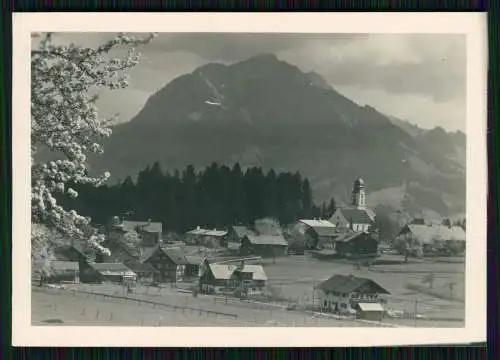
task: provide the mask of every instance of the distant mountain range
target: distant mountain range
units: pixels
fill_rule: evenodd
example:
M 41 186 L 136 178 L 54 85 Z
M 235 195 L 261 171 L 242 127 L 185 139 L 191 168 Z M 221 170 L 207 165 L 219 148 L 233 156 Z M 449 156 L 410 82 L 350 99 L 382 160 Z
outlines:
M 369 193 L 368 202 L 373 207 L 390 211 L 401 209 L 412 215 L 447 216 L 465 212 L 465 134 L 461 132 L 450 133 L 440 128 L 425 130 L 395 117 L 382 114 L 372 107 L 359 105 L 337 92 L 317 72 L 306 73 L 272 55 L 264 54 L 232 65 L 208 64 L 175 79 L 149 98 L 144 107 L 132 121 L 114 126 L 113 134 L 105 143 L 105 152 L 102 156 L 90 158 L 91 172 L 109 170 L 115 180 L 136 174 L 147 165 L 159 160 L 164 169 L 184 168 L 188 164 L 203 167 L 215 161 L 230 165 L 238 161 L 243 167 L 257 165 L 278 170 L 299 171 L 311 181 L 316 201 L 320 202 L 334 196 L 339 203 L 348 202 L 353 180 L 360 176 L 364 178 Z

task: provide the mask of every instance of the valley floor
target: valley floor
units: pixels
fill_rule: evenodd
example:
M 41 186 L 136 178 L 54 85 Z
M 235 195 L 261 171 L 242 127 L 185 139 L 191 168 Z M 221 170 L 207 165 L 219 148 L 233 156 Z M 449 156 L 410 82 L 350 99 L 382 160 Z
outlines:
M 464 294 L 465 290 L 464 263 L 441 263 L 430 261 L 418 261 L 406 264 L 375 266 L 371 269 L 363 268 L 357 269 L 351 264 L 341 261 L 323 261 L 304 255 L 262 260 L 268 279 L 268 286 L 273 290 L 274 300 L 270 303 L 262 303 L 205 295 L 194 297 L 191 292 L 182 290 L 183 286 L 189 288 L 191 284 L 180 284 L 161 288 L 138 286 L 133 294 L 127 294 L 122 286 L 109 284 L 79 284 L 65 285 L 66 289 L 32 287 L 32 323 L 38 325 L 57 325 L 57 319 L 67 325 L 156 326 L 304 326 L 349 327 L 358 326 L 463 327 L 465 315 Z M 321 314 L 303 310 L 291 311 L 286 309 L 288 305 L 294 304 L 303 309 L 313 304 L 319 304 L 314 286 L 336 274 L 353 275 L 372 279 L 388 290 L 386 310 L 397 310 L 414 315 L 416 308 L 419 319 L 400 319 L 385 317 L 382 323 L 349 319 L 329 314 Z M 421 281 L 430 273 L 435 274 L 432 288 Z M 449 285 L 450 281 L 454 284 L 451 291 Z M 152 301 L 163 305 L 153 305 Z

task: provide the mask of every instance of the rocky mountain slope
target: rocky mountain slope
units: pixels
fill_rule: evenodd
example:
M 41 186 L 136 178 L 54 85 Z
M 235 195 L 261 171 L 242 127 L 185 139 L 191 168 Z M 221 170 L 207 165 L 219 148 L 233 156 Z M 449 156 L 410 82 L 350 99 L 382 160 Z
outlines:
M 232 65 L 208 64 L 177 78 L 151 97 L 142 110 L 132 121 L 114 126 L 113 136 L 105 142 L 105 155 L 90 159 L 93 171 L 109 170 L 115 180 L 134 175 L 147 164 L 159 160 L 165 169 L 183 168 L 189 164 L 201 167 L 215 161 L 228 164 L 239 162 L 243 166 L 260 165 L 266 168 L 299 171 L 310 179 L 317 202 L 335 195 L 339 203 L 348 201 L 353 180 L 359 176 L 364 178 L 370 194 L 368 200 L 372 208 L 381 205 L 390 209 L 402 209 L 412 214 L 428 213 L 446 215 L 463 212 L 465 208 L 465 135 L 461 132 L 449 133 L 440 128 L 424 130 L 398 119 L 383 114 L 368 106 L 360 106 L 339 93 L 317 73 L 303 73 L 296 67 L 278 59 L 273 55 L 260 55 Z

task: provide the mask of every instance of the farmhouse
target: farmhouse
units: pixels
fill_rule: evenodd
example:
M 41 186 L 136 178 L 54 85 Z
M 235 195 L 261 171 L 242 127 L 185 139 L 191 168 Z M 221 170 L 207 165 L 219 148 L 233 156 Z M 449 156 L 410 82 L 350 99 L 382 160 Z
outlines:
M 461 226 L 432 225 L 420 224 L 406 224 L 395 237 L 395 242 L 402 241 L 413 247 L 415 245 L 421 245 L 424 253 L 428 253 L 436 250 L 437 249 L 449 249 L 453 248 L 457 249 L 457 252 L 461 252 L 465 250 L 466 233 Z
M 250 295 L 258 293 L 262 291 L 266 285 L 267 277 L 263 268 L 261 265 L 248 265 L 241 261 L 240 264 L 226 264 L 210 263 L 206 260 L 202 266 L 199 283 L 201 293 L 209 293 L 232 292 L 239 290 L 242 294 Z
M 318 285 L 317 289 L 319 294 L 320 304 L 323 310 L 343 313 L 348 314 L 355 314 L 358 304 L 376 303 L 381 304 L 382 300 L 380 295 L 389 294 L 389 292 L 371 279 L 355 277 L 351 275 L 347 276 L 343 275 L 335 275 Z
M 351 207 L 338 208 L 330 218 L 329 221 L 339 227 L 348 228 L 354 231 L 368 231 L 369 228 L 375 224 L 375 215 L 373 211 L 366 207 L 366 198 L 365 187 L 363 179 L 359 178 L 354 182 L 352 193 Z
M 202 228 L 198 226 L 197 228 L 187 232 L 186 234 L 187 242 L 205 246 L 211 248 L 223 247 L 227 246 L 227 236 L 228 232 L 224 230 L 219 230 L 215 229 L 211 230 Z
M 125 265 L 133 271 L 137 276 L 137 281 L 144 284 L 150 284 L 154 282 L 155 278 L 159 276 L 159 271 L 149 264 L 141 262 L 135 259 L 130 259 L 128 260 L 124 260 L 123 263 Z
M 246 235 L 254 235 L 258 234 L 252 229 L 245 226 L 239 225 L 235 226 L 233 226 L 229 229 L 227 239 L 229 243 L 236 243 L 241 244 L 241 242 Z
M 110 263 L 117 262 L 122 262 L 130 260 L 136 260 L 140 258 L 140 250 L 132 248 L 126 245 L 121 241 L 114 241 L 108 240 L 103 243 L 103 246 L 109 249 L 110 251 L 109 255 L 104 254 L 100 254 L 96 255 L 96 262 L 106 262 Z
M 285 256 L 287 252 L 288 243 L 282 235 L 247 235 L 243 238 L 240 250 L 242 254 L 250 254 L 259 255 L 265 257 Z
M 150 265 L 157 270 L 154 281 L 162 283 L 167 282 L 174 282 L 181 281 L 187 278 L 197 276 L 202 259 L 197 257 L 187 256 L 178 248 L 167 248 L 161 245 L 158 245 L 153 248 L 143 255 L 142 262 Z
M 39 261 L 34 261 L 32 264 L 32 281 L 42 281 L 54 283 L 62 282 L 79 283 L 79 266 L 78 262 L 68 261 L 62 261 L 54 260 L 47 263 L 43 260 Z
M 241 246 L 243 239 L 248 235 L 254 236 L 265 235 L 278 236 L 282 236 L 283 234 L 278 222 L 274 219 L 270 218 L 264 218 L 255 220 L 253 228 L 241 225 L 232 226 L 229 230 L 227 236 L 227 247 L 231 250 L 239 250 Z
M 134 249 L 124 244 L 120 238 L 120 240 L 114 239 L 110 240 L 108 239 L 103 245 L 110 250 L 110 255 L 98 254 L 96 257 L 96 263 L 122 263 L 132 270 L 137 276 L 137 280 L 143 283 L 151 283 L 158 274 L 157 270 L 149 264 L 140 262 L 141 254 L 139 249 Z
M 371 233 L 365 232 L 356 232 L 348 229 L 344 229 L 337 232 L 333 240 L 333 246 L 319 249 L 321 250 L 311 251 L 311 253 L 314 257 L 325 260 L 331 259 L 346 258 L 356 259 L 368 257 L 373 257 L 377 256 L 378 246 L 378 241 Z
M 300 219 L 293 228 L 305 237 L 305 241 L 306 247 L 311 249 L 320 248 L 325 248 L 332 247 L 334 239 L 336 235 L 336 226 L 327 220 L 307 219 Z
M 371 233 L 363 232 L 354 232 L 350 231 L 339 235 L 335 238 L 334 248 L 338 254 L 342 257 L 352 258 L 356 258 L 368 256 L 376 256 L 378 248 L 378 242 Z
M 77 263 L 83 262 L 87 262 L 87 258 L 85 254 L 85 245 L 80 241 L 76 240 L 72 240 L 69 245 L 65 245 L 59 246 L 54 249 L 54 255 L 57 260 L 62 261 L 79 262 Z
M 82 282 L 89 283 L 98 283 L 109 282 L 116 283 L 135 282 L 137 279 L 137 275 L 130 269 L 122 263 L 89 263 L 80 268 L 80 278 Z
M 142 246 L 149 247 L 154 246 L 161 242 L 162 234 L 162 224 L 159 222 L 152 222 L 151 220 L 145 221 L 121 221 L 118 217 L 114 217 L 111 222 L 106 228 L 106 232 L 107 238 L 111 241 L 120 241 L 127 231 L 136 231 L 141 239 Z
M 187 263 L 185 267 L 184 275 L 184 279 L 190 279 L 198 278 L 199 276 L 200 268 L 203 261 L 203 258 L 199 257 L 200 256 L 188 255 L 183 256 L 185 257 Z

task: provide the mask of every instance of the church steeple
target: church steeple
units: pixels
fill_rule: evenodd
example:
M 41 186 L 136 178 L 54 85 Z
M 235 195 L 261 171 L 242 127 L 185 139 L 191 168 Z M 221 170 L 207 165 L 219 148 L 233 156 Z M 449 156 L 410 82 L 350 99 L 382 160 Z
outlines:
M 366 209 L 366 198 L 364 182 L 362 178 L 357 178 L 359 179 L 356 179 L 353 186 L 352 195 L 352 200 L 351 205 L 359 209 Z

